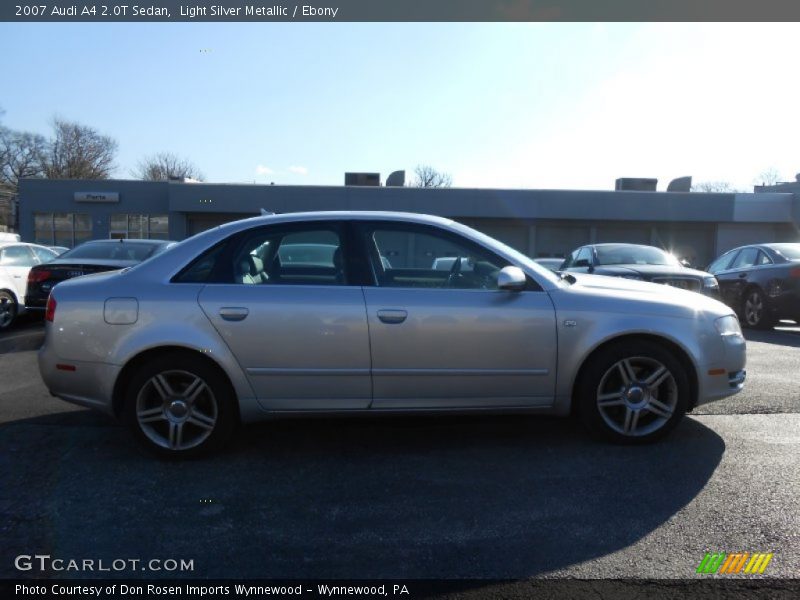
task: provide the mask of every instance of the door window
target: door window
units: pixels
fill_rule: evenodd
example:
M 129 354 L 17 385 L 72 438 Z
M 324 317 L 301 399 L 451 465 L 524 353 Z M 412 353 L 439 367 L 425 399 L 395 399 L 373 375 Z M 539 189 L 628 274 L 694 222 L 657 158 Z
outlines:
M 19 245 L 14 245 L 3 248 L 0 252 L 0 265 L 5 266 L 10 266 L 31 267 L 38 263 L 30 251 L 27 246 Z
M 378 285 L 382 287 L 473 289 L 496 290 L 499 271 L 509 263 L 469 240 L 432 227 L 381 224 L 363 228 L 363 237 Z
M 347 272 L 339 227 L 316 223 L 311 223 L 301 227 L 294 225 L 266 227 L 239 235 L 208 250 L 175 278 L 177 282 L 233 283 L 247 285 L 348 285 Z
M 713 274 L 727 269 L 737 250 L 729 251 L 714 261 L 708 266 L 707 271 Z
M 772 264 L 772 261 L 768 255 L 764 251 L 759 250 L 758 257 L 756 261 L 756 266 L 760 266 Z
M 731 267 L 733 269 L 737 269 L 751 267 L 755 264 L 758 257 L 758 249 L 750 247 L 742 250 L 736 258 Z

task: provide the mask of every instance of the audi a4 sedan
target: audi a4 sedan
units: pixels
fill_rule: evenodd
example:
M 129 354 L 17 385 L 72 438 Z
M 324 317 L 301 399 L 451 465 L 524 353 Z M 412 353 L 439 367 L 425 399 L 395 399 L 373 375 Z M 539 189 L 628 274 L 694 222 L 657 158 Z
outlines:
M 230 223 L 199 234 L 130 269 L 75 278 L 55 286 L 47 301 L 45 342 L 38 355 L 41 374 L 51 393 L 69 402 L 102 410 L 123 420 L 146 447 L 164 456 L 188 457 L 220 448 L 240 423 L 290 415 L 503 411 L 561 415 L 577 414 L 592 434 L 621 444 L 648 442 L 667 434 L 694 406 L 740 392 L 745 378 L 745 344 L 735 312 L 720 302 L 694 293 L 639 281 L 583 274 L 556 275 L 515 250 L 466 226 L 438 217 L 384 212 L 320 212 L 264 216 Z
M 580 247 L 564 260 L 559 270 L 613 276 L 658 283 L 705 294 L 714 298 L 719 298 L 718 282 L 712 274 L 686 267 L 674 256 L 659 248 L 645 245 L 618 243 L 604 243 Z
M 774 327 L 781 318 L 800 322 L 800 243 L 771 243 L 739 247 L 725 253 L 712 263 L 707 269 L 718 278 L 723 301 L 734 309 L 747 327 L 765 329 Z
M 45 265 L 34 267 L 27 274 L 27 285 L 24 298 L 26 308 L 35 311 L 41 311 L 45 309 L 48 296 L 54 286 L 64 280 L 88 274 L 126 268 L 137 264 L 161 251 L 174 242 L 159 240 L 148 240 L 130 239 L 120 240 L 104 239 L 85 242 L 51 260 Z

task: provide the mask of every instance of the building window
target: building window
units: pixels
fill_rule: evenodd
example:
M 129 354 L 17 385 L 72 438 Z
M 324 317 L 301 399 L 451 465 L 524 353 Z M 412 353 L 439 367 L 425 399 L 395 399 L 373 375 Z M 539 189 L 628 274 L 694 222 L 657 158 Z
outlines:
M 34 213 L 34 234 L 35 242 L 39 244 L 72 247 L 92 238 L 92 224 L 90 215 L 78 213 Z
M 110 219 L 109 237 L 113 239 L 125 239 L 129 238 L 140 239 L 168 239 L 168 216 L 164 214 L 155 215 L 139 214 L 113 214 Z

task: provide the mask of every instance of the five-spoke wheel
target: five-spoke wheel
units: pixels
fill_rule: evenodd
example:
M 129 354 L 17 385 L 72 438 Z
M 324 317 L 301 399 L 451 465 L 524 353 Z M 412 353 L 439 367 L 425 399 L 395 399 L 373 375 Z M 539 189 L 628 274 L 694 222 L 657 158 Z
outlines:
M 159 357 L 143 366 L 133 376 L 126 400 L 125 413 L 129 424 L 142 442 L 152 450 L 166 456 L 191 456 L 202 452 L 227 440 L 236 422 L 236 415 L 230 386 L 220 372 L 200 358 L 185 354 L 179 353 Z
M 578 408 L 582 421 L 594 433 L 611 440 L 632 443 L 651 441 L 665 434 L 676 425 L 686 411 L 690 389 L 686 369 L 673 353 L 660 345 L 644 340 L 634 340 L 627 343 L 621 342 L 602 349 L 590 359 L 576 387 Z

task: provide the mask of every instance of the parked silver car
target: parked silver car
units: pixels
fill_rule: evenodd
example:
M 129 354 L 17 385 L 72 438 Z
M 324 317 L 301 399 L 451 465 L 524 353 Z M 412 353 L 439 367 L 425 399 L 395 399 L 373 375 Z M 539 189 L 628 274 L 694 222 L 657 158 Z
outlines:
M 61 283 L 51 292 L 46 311 L 46 340 L 38 356 L 42 377 L 52 393 L 68 401 L 102 410 L 124 420 L 143 444 L 164 455 L 190 456 L 221 446 L 239 423 L 283 415 L 428 412 L 512 411 L 565 415 L 575 411 L 592 433 L 617 442 L 648 442 L 664 435 L 695 405 L 739 393 L 745 377 L 745 343 L 734 311 L 713 298 L 645 282 L 583 274 L 558 276 L 518 252 L 470 228 L 443 218 L 397 213 L 321 212 L 258 217 L 228 224 L 197 235 L 128 270 L 81 277 Z M 305 250 L 313 245 L 336 248 L 308 260 Z M 435 263 L 438 257 L 457 257 L 447 271 Z

